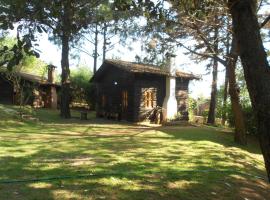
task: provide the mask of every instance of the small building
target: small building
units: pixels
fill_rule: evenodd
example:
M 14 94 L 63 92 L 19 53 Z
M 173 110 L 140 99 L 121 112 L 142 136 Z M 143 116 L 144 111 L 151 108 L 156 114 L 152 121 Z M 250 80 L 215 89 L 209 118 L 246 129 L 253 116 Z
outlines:
M 58 104 L 58 94 L 61 88 L 60 84 L 55 82 L 55 66 L 49 64 L 48 69 L 48 77 L 46 78 L 22 72 L 14 72 L 10 73 L 5 71 L 0 71 L 0 103 L 9 104 L 19 104 L 20 98 L 20 94 L 22 88 L 24 92 L 24 103 L 37 107 L 53 108 L 56 109 Z M 16 85 L 20 85 L 19 89 Z
M 164 116 L 166 119 L 178 116 L 181 120 L 188 120 L 188 86 L 190 81 L 194 79 L 198 79 L 198 77 L 191 74 L 179 71 L 174 69 L 174 63 L 170 64 L 171 68 L 163 69 L 153 65 L 140 64 L 136 63 L 117 60 L 105 60 L 91 80 L 96 86 L 96 110 L 98 116 L 105 116 L 109 114 L 121 113 L 121 118 L 128 121 L 137 122 L 144 121 L 152 110 L 158 107 L 165 109 Z

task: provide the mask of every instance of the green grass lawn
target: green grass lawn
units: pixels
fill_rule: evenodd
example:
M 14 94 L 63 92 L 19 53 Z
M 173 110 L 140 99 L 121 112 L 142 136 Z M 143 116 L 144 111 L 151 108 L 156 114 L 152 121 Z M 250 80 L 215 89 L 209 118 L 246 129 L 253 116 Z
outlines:
M 43 109 L 36 112 L 40 122 L 22 122 L 14 118 L 11 111 L 3 112 L 4 107 L 0 105 L 0 199 L 6 200 L 61 199 L 148 199 L 155 200 L 164 199 L 168 200 L 237 199 L 249 200 L 258 199 L 270 199 L 270 185 L 259 177 L 266 178 L 263 160 L 257 143 L 254 138 L 249 138 L 249 145 L 245 147 L 235 145 L 232 133 L 217 128 L 188 126 L 184 127 L 147 127 L 105 120 L 96 120 L 92 115 L 88 121 L 82 121 L 78 120 L 79 113 L 73 112 L 74 119 L 63 120 L 58 117 L 58 112 Z

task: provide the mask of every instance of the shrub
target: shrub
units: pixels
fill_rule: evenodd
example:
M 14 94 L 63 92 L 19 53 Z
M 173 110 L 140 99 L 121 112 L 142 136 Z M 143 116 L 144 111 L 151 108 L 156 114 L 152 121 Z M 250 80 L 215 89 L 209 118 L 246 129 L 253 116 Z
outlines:
M 87 104 L 90 106 L 92 105 L 91 101 L 92 91 L 92 87 L 90 82 L 89 81 L 92 75 L 92 73 L 88 67 L 82 66 L 76 69 L 71 71 L 71 85 L 72 91 L 71 93 L 72 103 L 79 104 L 83 104 L 81 105 Z

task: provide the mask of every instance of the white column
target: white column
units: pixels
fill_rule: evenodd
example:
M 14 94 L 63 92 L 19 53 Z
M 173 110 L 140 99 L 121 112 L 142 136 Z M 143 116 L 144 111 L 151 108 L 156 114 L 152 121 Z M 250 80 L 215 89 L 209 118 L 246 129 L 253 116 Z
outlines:
M 174 119 L 177 114 L 177 101 L 175 95 L 175 90 L 176 82 L 175 77 L 166 77 L 166 96 L 164 100 L 163 107 L 164 111 L 164 115 L 165 119 Z
M 177 113 L 177 102 L 175 94 L 176 84 L 175 71 L 176 73 L 175 62 L 175 55 L 168 55 L 169 59 L 168 68 L 169 73 L 170 71 L 170 75 L 166 77 L 166 96 L 164 100 L 163 105 L 164 112 L 163 112 L 165 120 L 169 119 L 173 119 L 176 117 Z

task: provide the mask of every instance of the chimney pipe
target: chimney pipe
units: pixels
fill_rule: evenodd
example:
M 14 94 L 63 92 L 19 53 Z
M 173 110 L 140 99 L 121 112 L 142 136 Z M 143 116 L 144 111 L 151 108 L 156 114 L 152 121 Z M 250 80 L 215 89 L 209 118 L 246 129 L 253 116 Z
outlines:
M 55 72 L 56 66 L 52 65 L 48 65 L 48 82 L 51 83 L 55 83 Z
M 164 112 L 163 112 L 165 120 L 171 120 L 175 118 L 177 114 L 177 102 L 175 94 L 176 86 L 176 82 L 175 73 L 176 75 L 175 59 L 176 55 L 168 53 L 166 54 L 167 58 L 167 66 L 169 74 L 166 78 L 166 95 L 164 100 L 163 105 Z
M 167 63 L 167 67 L 169 72 L 171 76 L 175 76 L 176 72 L 176 65 L 175 63 L 176 55 L 171 53 L 166 53 Z

